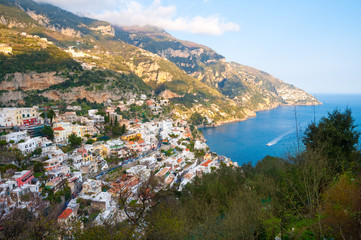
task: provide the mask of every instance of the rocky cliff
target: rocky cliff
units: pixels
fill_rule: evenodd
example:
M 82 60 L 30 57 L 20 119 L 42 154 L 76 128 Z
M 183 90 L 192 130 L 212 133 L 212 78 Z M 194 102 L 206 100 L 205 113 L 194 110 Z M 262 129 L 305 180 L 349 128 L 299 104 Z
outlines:
M 16 90 L 20 89 L 24 91 L 35 90 L 41 90 L 46 89 L 53 85 L 59 84 L 67 80 L 59 76 L 56 76 L 56 72 L 51 72 L 39 73 L 35 72 L 29 73 L 21 73 L 17 72 L 15 73 L 6 75 L 0 86 L 0 90 Z

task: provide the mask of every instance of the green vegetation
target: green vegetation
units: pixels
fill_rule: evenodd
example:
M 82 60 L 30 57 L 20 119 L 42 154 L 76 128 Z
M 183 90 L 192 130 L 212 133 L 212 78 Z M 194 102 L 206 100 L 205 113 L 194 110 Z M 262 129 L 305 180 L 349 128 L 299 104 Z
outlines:
M 97 226 L 96 230 L 90 226 L 80 235 L 79 239 L 85 236 L 100 239 L 106 239 L 106 229 L 112 229 L 123 238 L 136 234 L 139 227 L 143 229 L 141 238 L 148 239 L 274 239 L 278 237 L 282 239 L 341 239 L 345 236 L 356 240 L 360 234 L 361 190 L 361 183 L 360 166 L 361 154 L 355 147 L 359 141 L 342 142 L 336 140 L 350 132 L 351 139 L 355 139 L 359 134 L 353 127 L 351 114 L 348 110 L 344 112 L 335 111 L 324 118 L 317 124 L 311 124 L 308 128 L 314 133 L 325 130 L 328 148 L 335 151 L 342 146 L 346 149 L 351 149 L 352 153 L 346 162 L 340 162 L 342 169 L 335 172 L 332 168 L 334 156 L 324 151 L 322 146 L 307 147 L 304 151 L 286 159 L 276 158 L 268 156 L 254 166 L 246 164 L 239 168 L 223 167 L 195 179 L 193 183 L 189 184 L 180 192 L 170 189 L 158 192 L 153 200 L 153 206 L 147 213 L 121 223 L 108 223 L 111 225 Z M 142 208 L 142 204 L 134 202 L 123 208 L 127 210 Z M 331 121 L 334 127 L 330 129 L 323 129 L 323 124 Z M 308 134 L 304 139 L 306 143 L 312 134 Z M 321 140 L 317 136 L 314 140 Z M 335 134 L 329 134 L 335 130 Z M 346 125 L 344 120 L 350 124 Z
M 90 71 L 86 70 L 87 71 L 79 71 L 74 74 L 70 73 L 64 73 L 64 77 L 69 80 L 64 82 L 50 87 L 49 90 L 64 90 L 84 86 L 88 91 L 99 90 L 107 90 L 111 91 L 120 90 L 124 92 L 129 91 L 149 93 L 150 89 L 141 79 L 134 74 L 127 74 L 117 73 L 113 71 L 107 70 L 94 70 Z
M 125 111 L 120 111 L 120 109 L 118 107 L 116 110 L 117 113 L 122 116 L 123 119 L 141 119 L 143 123 L 144 122 L 147 122 L 155 117 L 150 109 L 147 104 L 142 104 L 144 105 L 139 106 L 135 104 L 131 104 L 129 107 L 129 110 Z
M 322 119 L 318 124 L 313 123 L 308 128 L 308 133 L 304 139 L 306 146 L 306 150 L 287 159 L 268 157 L 257 163 L 255 167 L 250 164 L 243 165 L 241 169 L 234 169 L 223 166 L 219 169 L 196 180 L 180 193 L 168 192 L 167 198 L 152 210 L 149 217 L 149 229 L 150 239 L 164 239 L 170 236 L 175 239 L 273 239 L 277 236 L 283 239 L 342 239 L 342 236 L 357 237 L 360 232 L 360 224 L 359 219 L 361 199 L 359 195 L 361 188 L 361 176 L 359 172 L 361 156 L 360 152 L 356 149 L 359 134 L 355 129 L 350 110 L 343 112 L 335 111 Z M 342 161 L 335 167 L 334 162 L 341 156 L 348 161 Z M 321 144 L 306 145 L 312 139 Z M 325 152 L 323 144 L 327 144 L 327 151 Z M 333 156 L 334 151 L 339 154 Z
M 3 174 L 9 170 L 10 169 L 12 169 L 14 172 L 18 170 L 19 168 L 13 164 L 8 164 L 4 165 L 2 163 L 0 166 L 0 172 Z
M 104 128 L 106 136 L 111 137 L 119 137 L 123 135 L 126 131 L 126 127 L 124 124 L 121 126 L 119 126 L 119 123 L 117 118 L 116 117 L 113 124 L 113 122 L 109 122 L 109 117 L 107 114 L 105 117 L 105 126 Z
M 86 98 L 80 99 L 78 98 L 73 104 L 81 107 L 81 110 L 79 111 L 77 111 L 77 115 L 84 115 L 88 114 L 88 110 L 95 109 L 100 109 L 104 108 L 104 104 L 100 103 L 93 102 L 89 102 Z
M 25 155 L 17 148 L 6 148 L 5 150 L 5 145 L 1 147 L 4 148 L 4 150 L 1 151 L 0 158 L 0 164 L 4 164 L 6 166 L 12 166 L 13 162 L 17 167 L 17 168 L 21 169 L 21 168 L 25 169 L 29 167 L 30 160 L 31 154 L 27 154 Z
M 81 145 L 82 141 L 82 138 L 77 136 L 75 133 L 73 133 L 69 135 L 68 140 L 69 143 L 72 148 L 75 148 Z
M 96 141 L 92 139 L 86 139 L 88 140 L 84 143 L 86 144 L 90 144 L 90 145 L 94 143 Z
M 176 153 L 175 150 L 176 149 L 170 149 L 166 151 L 164 150 L 161 151 L 166 155 L 164 156 L 167 156 L 168 157 Z
M 47 45 L 46 48 L 42 47 L 37 39 L 21 37 L 13 33 L 10 33 L 6 34 L 1 34 L 0 37 L 1 42 L 9 43 L 13 50 L 13 55 L 8 55 L 0 54 L 0 67 L 2 70 L 0 74 L 0 79 L 3 79 L 6 74 L 18 72 L 24 72 L 33 71 L 41 73 L 43 72 L 60 71 L 65 69 L 72 70 L 77 70 L 81 69 L 80 64 L 72 59 L 68 54 L 57 47 L 53 45 Z M 7 33 L 7 31 L 3 32 Z
M 44 126 L 42 130 L 41 131 L 43 135 L 44 133 L 44 136 L 51 140 L 55 139 L 54 138 L 54 132 L 51 126 L 45 125 Z
M 34 176 L 37 177 L 42 176 L 44 174 L 45 170 L 43 165 L 42 162 L 35 161 L 34 163 L 33 161 L 33 166 Z M 38 176 L 35 176 L 36 175 Z
M 196 125 L 201 125 L 203 122 L 204 124 L 205 118 L 197 112 L 196 112 L 192 114 L 189 120 L 189 122 L 193 125 L 198 126 Z
M 48 121 L 50 118 L 50 124 L 52 124 L 53 120 L 56 116 L 56 115 L 53 109 L 48 109 L 47 111 L 46 109 L 46 113 L 45 111 L 40 114 L 40 118 L 41 116 L 44 120 L 45 122 L 45 113 L 46 115 Z
M 326 158 L 330 159 L 330 165 L 335 173 L 339 173 L 350 167 L 351 163 L 355 160 L 353 154 L 355 152 L 358 141 L 359 141 L 360 133 L 356 132 L 357 127 L 353 118 L 352 118 L 350 109 L 345 109 L 347 110 L 343 113 L 338 110 L 328 114 L 328 117 L 324 117 L 317 123 L 313 123 L 309 125 L 305 132 L 305 137 L 303 141 L 308 151 L 315 151 L 319 150 L 321 155 Z
M 34 106 L 35 104 L 37 105 L 54 104 L 54 101 L 51 101 L 47 98 L 41 95 L 40 94 L 41 91 L 37 90 L 32 90 L 34 91 L 28 91 L 25 93 L 28 95 L 24 97 L 25 106 L 30 107 Z
M 35 149 L 32 153 L 33 156 L 37 156 L 41 155 L 42 151 L 42 148 L 39 148 Z

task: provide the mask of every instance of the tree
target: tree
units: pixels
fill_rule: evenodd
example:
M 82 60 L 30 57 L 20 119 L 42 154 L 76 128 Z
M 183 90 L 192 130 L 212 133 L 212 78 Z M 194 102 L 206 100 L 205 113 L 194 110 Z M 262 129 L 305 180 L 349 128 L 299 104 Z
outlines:
M 204 117 L 202 117 L 202 115 L 197 112 L 196 112 L 192 114 L 190 118 L 190 123 L 194 125 L 199 125 L 203 123 L 204 121 Z
M 97 114 L 101 115 L 102 116 L 106 116 L 106 113 L 104 109 L 99 109 Z
M 88 139 L 86 142 L 86 144 L 92 144 L 96 141 L 92 139 Z
M 38 214 L 34 214 L 26 209 L 20 209 L 16 208 L 6 216 L 2 218 L 0 223 L 3 228 L 3 232 L 2 235 L 4 239 L 57 239 L 61 236 L 59 231 L 60 229 L 58 224 L 56 220 L 57 211 L 51 211 L 48 216 L 44 217 L 41 211 L 45 208 L 40 199 L 39 206 L 41 210 Z
M 54 118 L 56 117 L 56 115 L 53 109 L 49 109 L 45 110 L 45 111 L 40 114 L 40 118 L 41 116 L 45 121 L 45 112 L 46 110 L 47 117 L 49 120 L 50 118 L 50 123 L 52 123 Z
M 48 139 L 53 140 L 54 138 L 54 132 L 52 128 L 50 126 L 44 125 L 43 129 L 41 131 Z
M 68 141 L 72 148 L 73 146 L 74 148 L 80 146 L 82 141 L 81 137 L 79 137 L 74 133 L 73 133 L 69 135 L 68 140 Z
M 3 150 L 5 149 L 7 144 L 6 140 L 0 140 L 0 149 Z
M 128 218 L 129 222 L 135 227 L 142 221 L 145 215 L 147 210 L 153 203 L 154 198 L 156 190 L 160 185 L 159 179 L 153 174 L 152 174 L 139 185 L 136 192 L 132 192 L 128 187 L 124 186 L 119 197 L 119 201 L 120 205 L 123 209 Z M 135 197 L 135 200 L 129 201 L 130 197 Z
M 43 164 L 41 162 L 35 161 L 33 166 L 33 170 L 35 173 L 44 172 L 45 170 Z
M 109 123 L 109 113 L 105 115 L 104 118 L 105 123 Z
M 121 130 L 121 135 L 122 135 L 126 132 L 126 128 L 125 124 L 123 124 Z
M 345 174 L 340 177 L 339 181 L 329 188 L 324 195 L 323 208 L 322 215 L 324 216 L 322 222 L 323 228 L 327 239 L 360 239 L 361 233 L 361 180 L 359 177 L 349 176 Z
M 15 161 L 16 162 L 18 167 L 22 167 L 22 166 L 27 159 L 27 155 L 26 157 L 18 148 L 16 148 L 11 151 L 14 153 Z
M 37 155 L 37 156 L 41 155 L 42 151 L 42 149 L 40 148 L 35 149 L 32 153 L 32 155 Z
M 118 116 L 117 115 L 115 116 L 114 125 L 117 126 L 118 124 Z
M 360 134 L 356 129 L 355 121 L 351 114 L 352 114 L 351 110 L 347 108 L 343 113 L 336 109 L 332 113 L 328 113 L 328 117 L 322 117 L 318 124 L 314 122 L 307 127 L 303 141 L 306 147 L 306 150 L 321 151 L 328 159 L 331 163 L 331 167 L 337 172 L 341 172 L 348 167 L 350 162 L 352 161 L 351 156 L 352 152 L 354 152 L 358 143 Z

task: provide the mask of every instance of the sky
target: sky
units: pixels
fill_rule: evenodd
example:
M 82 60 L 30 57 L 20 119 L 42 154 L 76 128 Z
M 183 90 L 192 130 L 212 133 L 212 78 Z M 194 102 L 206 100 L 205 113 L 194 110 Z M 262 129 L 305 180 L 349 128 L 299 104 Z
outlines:
M 36 0 L 53 4 L 80 15 L 107 21 L 117 25 L 153 25 L 163 28 L 168 32 L 179 39 L 192 41 L 210 47 L 225 57 L 227 61 L 233 61 L 265 71 L 280 79 L 303 89 L 311 93 L 354 93 L 361 94 L 361 0 L 355 0 L 227 0 L 93 0 Z

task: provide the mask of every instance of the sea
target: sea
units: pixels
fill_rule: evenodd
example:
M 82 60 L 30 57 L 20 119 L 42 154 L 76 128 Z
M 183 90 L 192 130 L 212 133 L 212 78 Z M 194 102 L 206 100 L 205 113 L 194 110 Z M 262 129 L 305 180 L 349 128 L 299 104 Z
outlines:
M 352 109 L 352 115 L 359 131 L 361 131 L 361 95 L 343 94 L 313 94 L 317 99 L 323 103 L 322 105 L 312 106 L 281 106 L 274 109 L 258 112 L 256 117 L 248 119 L 244 121 L 231 123 L 216 127 L 210 128 L 203 128 L 201 129 L 211 151 L 229 158 L 240 165 L 251 162 L 254 165 L 268 155 L 272 156 L 283 157 L 296 152 L 298 147 L 302 148 L 302 139 L 304 132 L 308 125 L 314 121 L 318 121 L 324 116 L 336 109 L 343 111 L 347 108 Z

